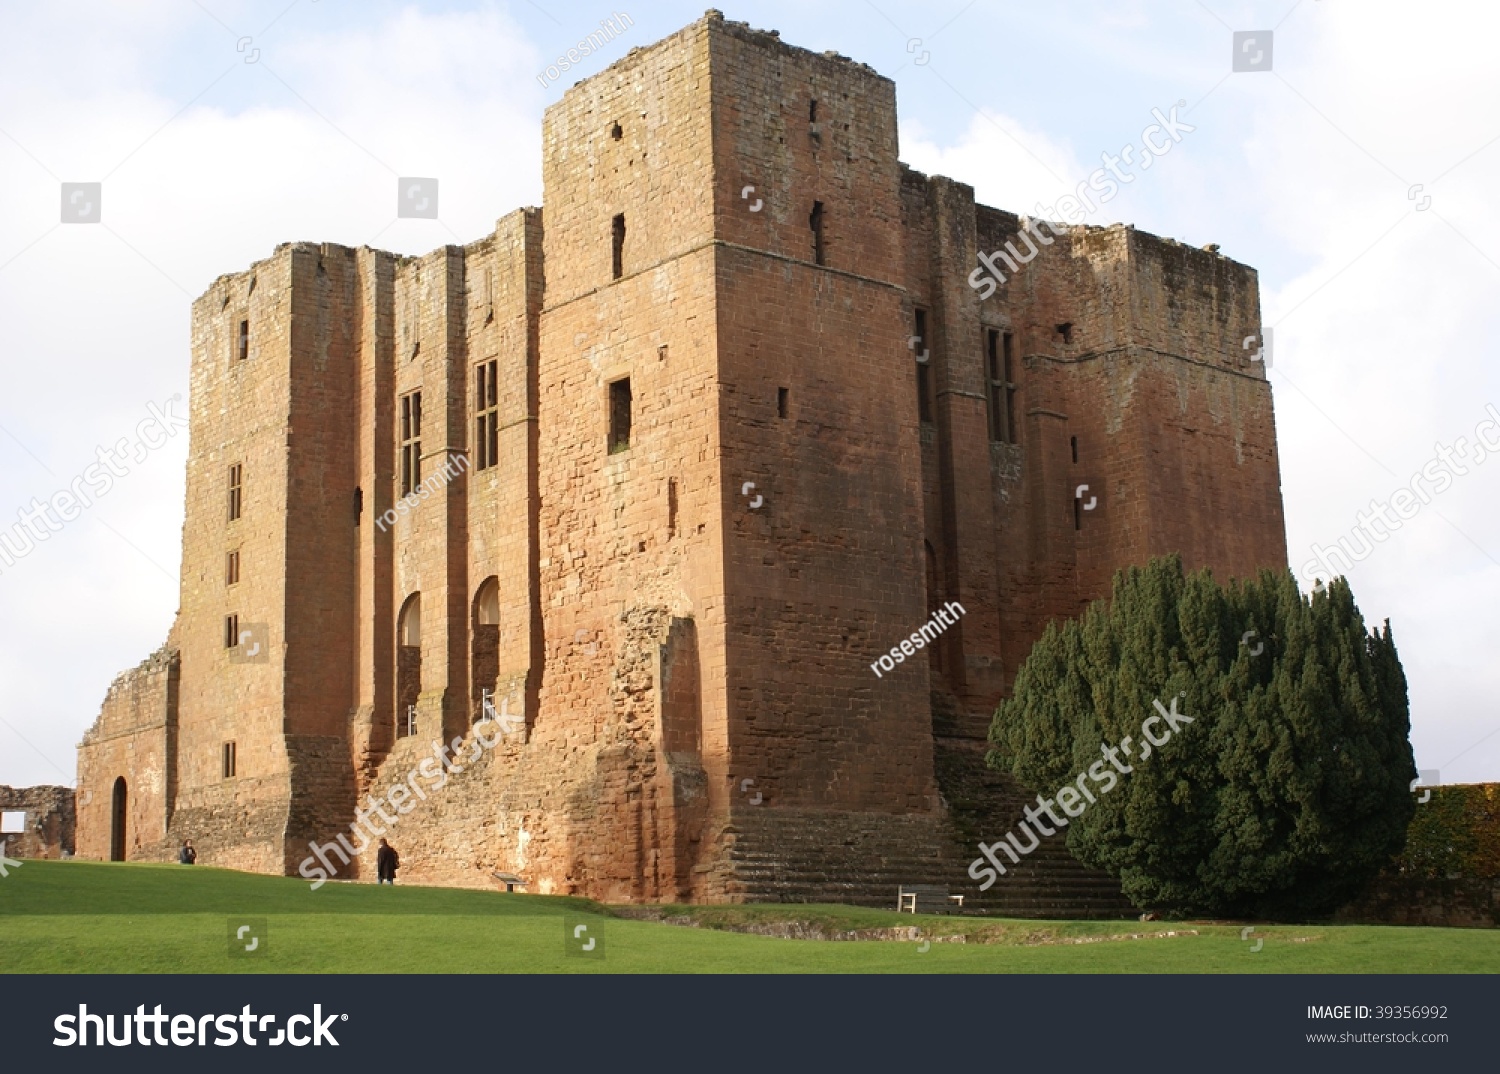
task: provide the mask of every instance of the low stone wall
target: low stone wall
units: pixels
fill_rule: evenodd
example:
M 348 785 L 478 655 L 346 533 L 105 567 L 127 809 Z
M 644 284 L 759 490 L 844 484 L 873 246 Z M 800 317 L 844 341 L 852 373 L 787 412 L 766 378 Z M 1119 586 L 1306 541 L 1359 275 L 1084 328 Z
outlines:
M 20 833 L 0 832 L 0 841 L 5 841 L 5 855 L 11 858 L 55 859 L 75 851 L 75 797 L 72 789 L 64 786 L 45 785 L 26 788 L 0 787 L 0 812 L 21 812 L 25 814 Z
M 1343 909 L 1336 918 L 1342 922 L 1460 927 L 1500 927 L 1500 783 L 1437 786 L 1417 807 L 1402 852 L 1359 899 Z
M 1409 925 L 1452 927 L 1500 927 L 1500 879 L 1430 879 L 1382 876 L 1366 895 L 1340 912 L 1336 919 L 1342 923 Z

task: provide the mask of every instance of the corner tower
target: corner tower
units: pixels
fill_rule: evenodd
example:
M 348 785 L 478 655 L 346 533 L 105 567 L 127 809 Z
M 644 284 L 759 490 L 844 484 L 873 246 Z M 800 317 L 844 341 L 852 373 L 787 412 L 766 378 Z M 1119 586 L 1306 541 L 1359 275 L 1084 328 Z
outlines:
M 883 819 L 935 811 L 926 666 L 915 662 L 881 680 L 869 663 L 925 621 L 918 432 L 906 369 L 894 85 L 859 63 L 792 48 L 715 13 L 571 89 L 544 120 L 547 296 L 540 329 L 541 588 L 548 651 L 540 707 L 579 729 L 588 756 L 578 771 L 597 804 L 578 871 L 601 896 L 731 898 L 750 893 L 743 855 L 881 829 Z

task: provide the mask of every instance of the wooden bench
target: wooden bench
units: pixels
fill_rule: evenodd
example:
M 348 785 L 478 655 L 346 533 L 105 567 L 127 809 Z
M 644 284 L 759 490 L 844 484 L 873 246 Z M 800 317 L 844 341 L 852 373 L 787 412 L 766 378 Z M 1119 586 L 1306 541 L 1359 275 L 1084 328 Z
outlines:
M 945 914 L 953 912 L 955 904 L 962 908 L 964 895 L 950 895 L 945 887 L 934 885 L 901 885 L 898 889 L 898 912 L 909 912 L 913 914 Z

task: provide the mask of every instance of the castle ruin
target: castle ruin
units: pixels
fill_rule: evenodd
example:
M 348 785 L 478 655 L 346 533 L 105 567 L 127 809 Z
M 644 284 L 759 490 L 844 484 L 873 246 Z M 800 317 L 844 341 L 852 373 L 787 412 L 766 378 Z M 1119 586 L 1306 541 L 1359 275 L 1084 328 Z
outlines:
M 299 241 L 214 284 L 193 305 L 189 452 L 179 613 L 162 650 L 115 682 L 79 751 L 78 856 L 166 861 L 191 837 L 204 863 L 290 876 L 404 782 L 413 788 L 389 834 L 411 882 L 491 887 L 512 873 L 534 890 L 622 901 L 820 900 L 888 904 L 903 880 L 978 892 L 964 870 L 978 838 L 1008 829 L 1025 795 L 982 764 L 989 721 L 1042 628 L 1107 594 L 1114 570 L 1171 551 L 1226 578 L 1287 565 L 1271 387 L 1242 341 L 1261 332 L 1257 273 L 1225 256 L 1119 226 L 1062 229 L 985 297 L 968 282 L 979 254 L 1024 244 L 1024 218 L 975 203 L 971 187 L 899 163 L 894 83 L 857 61 L 801 49 L 714 13 L 574 86 L 544 114 L 544 207 L 514 210 L 480 240 L 417 257 Z M 987 894 L 1012 913 L 1118 910 L 1119 890 L 1051 846 Z M 939 610 L 958 604 L 963 614 L 891 671 L 877 663 Z M 475 723 L 493 706 L 515 728 L 492 747 L 475 745 Z M 441 788 L 411 777 L 454 739 Z M 374 851 L 329 867 L 340 878 L 372 878 Z

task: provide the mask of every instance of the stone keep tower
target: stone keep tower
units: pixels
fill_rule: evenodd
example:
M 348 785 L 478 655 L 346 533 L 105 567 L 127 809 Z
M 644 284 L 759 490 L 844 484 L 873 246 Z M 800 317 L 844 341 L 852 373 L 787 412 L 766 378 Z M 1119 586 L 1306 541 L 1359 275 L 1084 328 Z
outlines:
M 164 650 L 116 681 L 80 751 L 79 855 L 166 859 L 185 836 L 214 864 L 291 874 L 431 759 L 435 740 L 475 755 L 429 795 L 404 803 L 393 836 L 410 880 L 491 887 L 495 873 L 520 873 L 534 889 L 627 900 L 822 899 L 887 903 L 895 882 L 933 881 L 964 891 L 975 840 L 1009 829 L 1026 795 L 982 765 L 988 719 L 1045 623 L 1107 593 L 1112 570 L 1169 551 L 1234 576 L 1286 565 L 1270 387 L 1240 342 L 1260 329 L 1254 270 L 1123 226 L 1071 229 L 983 299 L 967 281 L 979 254 L 1017 241 L 1019 218 L 975 203 L 970 187 L 899 164 L 893 83 L 848 58 L 810 53 L 714 13 L 572 88 L 544 116 L 545 205 L 508 214 L 485 239 L 418 258 L 300 242 L 214 285 L 195 303 L 190 447 L 180 612 Z M 1013 913 L 1097 913 L 1120 908 L 1117 889 L 1070 861 L 1060 843 L 1046 846 L 985 897 Z M 870 664 L 952 601 L 965 612 L 921 655 L 878 677 Z M 470 731 L 488 697 L 523 729 L 482 751 Z M 368 876 L 370 862 L 324 858 L 337 876 Z
M 601 772 L 600 865 L 622 887 L 653 874 L 662 894 L 729 896 L 725 845 L 763 823 L 785 830 L 817 817 L 818 840 L 937 810 L 926 675 L 876 682 L 863 655 L 909 633 L 925 619 L 918 434 L 904 340 L 894 86 L 861 65 L 796 49 L 711 18 L 577 86 L 545 116 L 547 297 L 541 320 L 542 599 L 549 648 L 541 708 L 592 714 L 584 729 L 617 749 Z M 671 810 L 676 841 L 642 839 L 640 814 L 653 806 Z M 637 683 L 620 681 L 637 660 L 618 646 L 643 644 Z M 660 694 L 653 701 L 651 648 L 661 647 Z M 640 856 L 664 855 L 673 846 L 670 870 Z

